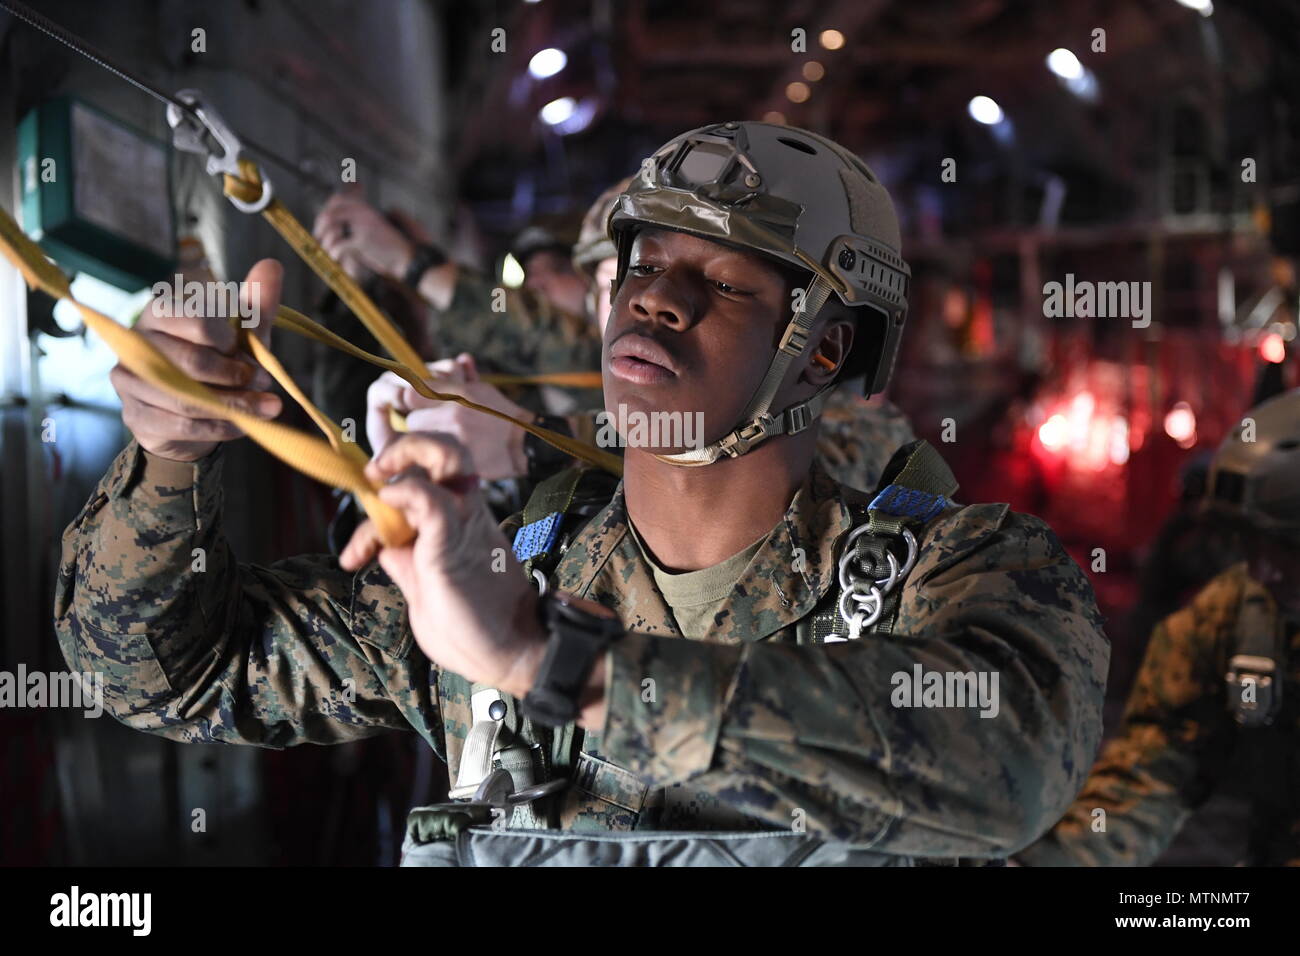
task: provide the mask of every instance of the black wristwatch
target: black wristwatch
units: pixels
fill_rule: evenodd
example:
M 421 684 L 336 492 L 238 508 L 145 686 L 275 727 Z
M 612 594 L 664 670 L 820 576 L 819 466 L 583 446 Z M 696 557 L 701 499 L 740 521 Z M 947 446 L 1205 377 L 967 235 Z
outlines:
M 571 460 L 570 456 L 546 442 L 531 433 L 525 433 L 523 446 L 527 467 L 527 477 L 530 482 L 536 484 L 567 466 Z M 562 416 L 538 415 L 534 422 L 538 426 L 572 437 L 572 431 L 566 418 Z
M 412 288 L 418 288 L 420 280 L 428 269 L 448 262 L 447 258 L 441 250 L 430 244 L 421 243 L 415 246 L 411 260 L 405 272 L 402 280 L 404 284 Z
M 608 616 L 591 613 L 569 603 L 564 595 L 553 592 L 540 598 L 539 617 L 550 636 L 533 686 L 521 703 L 522 713 L 534 722 L 548 726 L 561 727 L 573 721 L 579 713 L 578 698 L 599 655 L 624 634 L 621 622 L 610 612 Z

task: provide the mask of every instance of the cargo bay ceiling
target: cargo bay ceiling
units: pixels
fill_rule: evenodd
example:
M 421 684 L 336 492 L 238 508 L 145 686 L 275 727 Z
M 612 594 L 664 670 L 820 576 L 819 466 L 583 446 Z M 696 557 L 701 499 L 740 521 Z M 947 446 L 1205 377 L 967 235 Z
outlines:
M 1293 54 L 1300 36 L 1300 5 L 1269 0 L 1215 0 L 1209 13 L 1206 0 L 1086 0 L 1062 4 L 1016 0 L 628 0 L 544 0 L 446 5 L 452 145 L 462 191 L 489 232 L 508 233 L 532 217 L 572 223 L 583 202 L 631 169 L 658 144 L 680 131 L 723 119 L 776 117 L 827 135 L 862 154 L 907 206 L 913 188 L 938 181 L 944 158 L 955 159 L 966 194 L 940 213 L 953 230 L 1034 223 L 1054 189 L 1062 225 L 1154 220 L 1172 204 L 1193 208 L 1247 156 L 1257 159 L 1260 181 L 1281 188 L 1296 177 L 1298 67 Z M 1093 87 L 1081 91 L 1050 70 L 1045 60 L 1057 49 L 1068 50 Z M 542 79 L 530 74 L 530 59 L 546 48 L 564 51 L 565 67 Z M 979 95 L 995 102 L 1007 121 L 990 127 L 973 120 L 971 100 Z M 557 125 L 540 118 L 549 103 L 571 119 Z M 503 28 L 505 49 L 491 50 L 492 29 Z

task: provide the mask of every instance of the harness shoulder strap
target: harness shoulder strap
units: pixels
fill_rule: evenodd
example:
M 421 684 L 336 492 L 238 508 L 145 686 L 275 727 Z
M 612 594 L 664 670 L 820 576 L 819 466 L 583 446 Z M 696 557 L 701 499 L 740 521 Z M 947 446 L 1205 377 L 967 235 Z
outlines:
M 901 446 L 891 458 L 861 521 L 851 530 L 845 544 L 835 587 L 811 620 L 808 632 L 812 644 L 856 639 L 864 633 L 889 634 L 894 627 L 902 585 L 917 559 L 917 544 L 912 529 L 922 527 L 940 514 L 949 504 L 959 485 L 941 455 L 922 439 Z
M 513 551 L 530 578 L 539 581 L 547 581 L 571 540 L 591 516 L 607 502 L 613 489 L 613 478 L 595 469 L 576 467 L 558 472 L 540 483 L 526 502 L 513 538 Z

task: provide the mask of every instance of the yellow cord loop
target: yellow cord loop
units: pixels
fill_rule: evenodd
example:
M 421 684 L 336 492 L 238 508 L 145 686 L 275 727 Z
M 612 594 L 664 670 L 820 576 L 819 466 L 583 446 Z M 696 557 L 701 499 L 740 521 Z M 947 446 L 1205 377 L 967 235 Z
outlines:
M 307 475 L 356 495 L 386 546 L 400 546 L 412 540 L 415 534 L 397 510 L 381 501 L 363 471 L 369 460 L 357 445 L 310 401 L 267 347 L 246 329 L 240 329 L 241 344 L 299 404 L 325 434 L 327 442 L 278 423 L 264 420 L 226 403 L 220 396 L 179 369 L 144 336 L 76 300 L 66 276 L 4 210 L 0 209 L 0 249 L 31 287 L 74 304 L 90 328 L 106 342 L 124 366 L 144 380 L 218 418 L 231 421 L 274 456 Z M 424 379 L 425 367 L 418 354 L 387 318 L 277 199 L 262 213 L 301 258 L 318 274 L 395 359 L 386 359 L 360 349 L 296 311 L 281 306 L 273 322 L 278 326 L 308 337 L 400 375 L 425 398 L 453 402 L 514 424 L 576 458 L 621 475 L 622 463 L 618 456 L 456 395 L 435 391 Z M 599 373 L 562 373 L 539 376 L 485 376 L 483 380 L 498 384 L 548 384 L 599 387 Z M 261 176 L 253 162 L 240 160 L 243 179 L 225 175 L 225 193 L 251 203 L 261 196 Z
M 534 425 L 457 395 L 435 392 L 424 383 L 425 367 L 417 352 L 347 273 L 329 255 L 278 199 L 272 201 L 262 214 L 294 250 L 339 297 L 393 357 L 395 363 L 358 349 L 299 313 L 293 313 L 294 319 L 283 323 L 283 327 L 341 349 L 351 355 L 395 372 L 407 381 L 424 397 L 453 402 L 512 423 L 575 458 L 622 476 L 621 457 L 568 436 Z M 260 172 L 251 160 L 240 159 L 242 179 L 227 174 L 223 177 L 226 194 L 247 202 L 255 201 L 262 193 Z M 276 324 L 285 316 L 282 309 Z
M 364 476 L 365 456 L 354 445 L 352 454 L 332 448 L 325 442 L 282 424 L 261 419 L 230 405 L 217 394 L 182 371 L 140 333 L 75 300 L 67 278 L 22 231 L 7 213 L 0 209 L 0 250 L 20 271 L 29 284 L 58 299 L 66 299 L 76 307 L 89 327 L 106 342 L 127 369 L 151 384 L 217 418 L 232 421 L 261 446 L 287 464 L 320 481 L 355 493 L 373 521 L 384 544 L 398 547 L 413 539 L 415 534 L 398 511 L 377 498 L 376 487 Z M 246 337 L 260 361 L 270 353 L 252 337 Z M 288 377 L 281 366 L 271 359 L 285 381 Z

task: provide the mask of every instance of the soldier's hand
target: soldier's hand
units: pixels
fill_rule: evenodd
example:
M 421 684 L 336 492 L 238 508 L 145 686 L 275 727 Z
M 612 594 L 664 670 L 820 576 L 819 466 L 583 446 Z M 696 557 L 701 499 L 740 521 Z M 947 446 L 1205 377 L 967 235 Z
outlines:
M 398 439 L 367 466 L 366 476 L 376 483 L 387 482 L 378 493 L 381 500 L 399 510 L 416 533 L 415 541 L 403 547 L 381 547 L 372 521 L 363 522 L 339 557 L 344 570 L 356 570 L 375 557 L 404 594 L 412 631 L 421 649 L 434 663 L 472 681 L 486 683 L 510 693 L 519 688 L 526 694 L 546 640 L 536 616 L 536 597 L 479 492 L 478 479 L 468 450 L 452 438 L 440 434 L 410 433 Z
M 394 373 L 385 373 L 368 390 L 367 437 L 376 456 L 398 437 L 388 420 L 389 407 L 405 415 L 408 431 L 437 432 L 450 435 L 468 448 L 482 479 L 499 480 L 527 474 L 527 462 L 524 452 L 525 431 L 513 424 L 454 403 L 424 398 Z M 522 420 L 533 420 L 533 413 L 509 400 L 496 386 L 481 382 L 472 356 L 463 352 L 453 360 L 443 360 L 428 364 L 428 381 L 436 391 L 459 395 Z
M 160 297 L 147 306 L 135 327 L 178 367 L 219 394 L 228 404 L 268 420 L 279 414 L 282 404 L 279 397 L 267 391 L 273 383 L 269 375 L 237 349 L 238 335 L 228 316 L 175 314 L 174 303 Z M 209 454 L 218 443 L 243 436 L 242 430 L 227 420 L 211 418 L 211 414 L 146 382 L 119 364 L 110 372 L 110 380 L 122 401 L 122 419 L 144 450 L 161 457 L 181 461 L 195 461 Z M 251 304 L 258 321 L 253 331 L 267 345 L 282 286 L 282 268 L 277 261 L 268 259 L 254 264 L 241 288 L 245 309 Z
M 425 398 L 414 391 L 406 380 L 392 372 L 385 372 L 370 385 L 367 394 L 367 413 L 366 424 L 367 436 L 373 456 L 377 456 L 402 435 L 392 427 L 389 417 L 390 409 L 405 415 L 414 407 L 428 407 L 438 403 Z M 456 359 L 442 359 L 426 363 L 427 381 L 436 382 L 441 386 L 464 381 L 464 368 Z M 407 400 L 408 392 L 416 396 L 415 403 Z
M 401 279 L 409 265 L 414 252 L 413 244 L 378 210 L 366 202 L 356 188 L 338 191 L 330 198 L 317 216 L 313 226 L 313 234 L 327 253 L 342 263 L 355 278 L 358 264 L 388 278 Z

